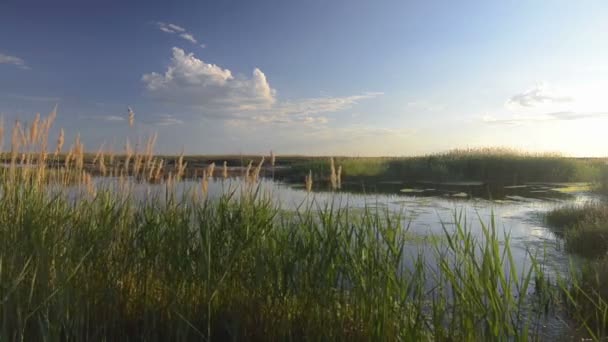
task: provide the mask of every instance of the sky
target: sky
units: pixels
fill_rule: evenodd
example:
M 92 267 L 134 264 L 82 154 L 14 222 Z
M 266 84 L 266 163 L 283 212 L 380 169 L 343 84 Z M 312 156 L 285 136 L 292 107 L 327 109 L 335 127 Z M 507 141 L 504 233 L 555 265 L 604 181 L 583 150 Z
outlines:
M 529 151 L 559 152 L 574 156 L 607 156 L 608 150 L 608 2 L 604 0 L 439 1 L 373 0 L 141 1 L 55 1 L 3 0 L 0 4 L 0 113 L 8 126 L 13 121 L 31 122 L 36 113 L 48 114 L 57 105 L 58 117 L 51 135 L 64 127 L 67 141 L 79 133 L 90 150 L 102 145 L 119 151 L 128 137 L 133 142 L 156 132 L 158 153 L 214 154 L 261 153 L 366 156 L 398 156 L 434 153 L 457 148 L 506 147 Z M 128 106 L 135 112 L 135 127 L 128 126 Z

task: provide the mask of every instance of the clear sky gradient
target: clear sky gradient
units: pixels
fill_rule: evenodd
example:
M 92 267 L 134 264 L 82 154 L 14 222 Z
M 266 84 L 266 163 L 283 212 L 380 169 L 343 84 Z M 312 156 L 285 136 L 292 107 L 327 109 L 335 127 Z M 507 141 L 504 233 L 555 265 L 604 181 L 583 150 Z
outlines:
M 7 125 L 13 120 L 31 121 L 36 112 L 47 113 L 58 103 L 59 110 L 56 128 L 64 127 L 68 138 L 80 132 L 90 150 L 104 143 L 119 150 L 126 139 L 158 132 L 158 152 L 215 153 L 267 153 L 271 148 L 279 153 L 361 155 L 412 155 L 461 148 L 500 146 L 535 151 L 556 151 L 575 156 L 608 156 L 608 1 L 594 1 L 385 1 L 343 0 L 271 1 L 51 1 L 5 0 L 0 3 L 0 111 Z M 127 105 L 136 113 L 136 127 L 128 128 Z

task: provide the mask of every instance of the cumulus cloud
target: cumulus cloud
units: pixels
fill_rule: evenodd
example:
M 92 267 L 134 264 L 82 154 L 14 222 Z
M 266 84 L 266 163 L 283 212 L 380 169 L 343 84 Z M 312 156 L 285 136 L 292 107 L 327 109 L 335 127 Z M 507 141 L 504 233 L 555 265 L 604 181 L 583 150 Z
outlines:
M 0 64 L 7 64 L 16 66 L 22 69 L 30 69 L 29 67 L 24 60 L 18 57 L 4 54 L 0 53 Z
M 319 114 L 336 112 L 350 108 L 362 100 L 374 98 L 383 94 L 371 92 L 343 97 L 323 97 L 284 101 L 279 101 L 265 74 L 256 67 L 250 77 L 236 76 L 229 70 L 214 64 L 207 63 L 182 49 L 174 47 L 171 62 L 164 73 L 151 72 L 142 76 L 142 81 L 149 95 L 161 101 L 195 107 L 203 116 L 221 118 L 235 122 L 242 120 L 249 120 L 266 123 L 286 124 L 290 123 L 313 124 L 323 124 L 328 122 L 328 117 Z
M 512 96 L 507 102 L 507 106 L 514 107 L 534 107 L 545 104 L 566 103 L 574 101 L 572 97 L 561 94 L 556 90 L 543 82 L 524 92 Z
M 270 86 L 263 72 L 256 68 L 253 72 L 251 78 L 237 77 L 233 76 L 231 71 L 216 65 L 207 63 L 197 58 L 191 53 L 187 54 L 184 50 L 174 47 L 171 62 L 166 71 L 162 74 L 154 72 L 142 75 L 142 80 L 149 94 L 158 99 L 165 101 L 194 106 L 216 111 L 222 109 L 234 111 L 260 108 L 272 104 L 275 100 L 275 92 Z
M 176 35 L 181 38 L 190 42 L 198 45 L 198 41 L 193 34 L 189 32 L 183 27 L 174 24 L 162 22 L 157 22 L 156 24 L 159 29 L 163 32 Z M 200 47 L 204 48 L 207 46 L 204 44 L 199 44 Z

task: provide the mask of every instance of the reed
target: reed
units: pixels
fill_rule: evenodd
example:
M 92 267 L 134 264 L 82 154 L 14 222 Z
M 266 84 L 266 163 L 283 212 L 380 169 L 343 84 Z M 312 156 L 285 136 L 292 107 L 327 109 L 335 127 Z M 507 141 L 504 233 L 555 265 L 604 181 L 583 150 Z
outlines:
M 120 167 L 119 187 L 97 185 L 91 172 L 82 168 L 84 146 L 78 135 L 62 168 L 48 171 L 44 159 L 35 159 L 39 167 L 30 168 L 14 165 L 0 169 L 0 340 L 106 340 L 187 341 L 210 340 L 376 340 L 428 341 L 535 340 L 543 337 L 542 322 L 559 294 L 570 305 L 580 305 L 572 314 L 586 312 L 601 319 L 604 307 L 595 287 L 586 285 L 598 271 L 590 271 L 578 279 L 566 278 L 558 288 L 550 285 L 542 263 L 530 254 L 525 265 L 515 264 L 508 234 L 498 235 L 493 218 L 481 226 L 482 237 L 472 233 L 465 219 L 457 213 L 438 238 L 415 243 L 402 215 L 376 208 L 354 210 L 318 202 L 311 194 L 296 211 L 283 210 L 260 186 L 245 185 L 240 189 L 229 188 L 218 197 L 209 196 L 208 170 L 204 170 L 200 185 L 181 193 L 176 185 L 186 164 L 180 155 L 158 192 L 147 191 L 139 197 L 137 180 L 129 176 L 131 154 Z M 10 154 L 40 153 L 24 142 L 21 127 Z M 600 321 L 580 323 L 594 339 L 607 337 Z M 306 191 L 312 191 L 313 173 L 310 169 L 306 177 Z M 263 159 L 251 174 L 251 162 L 246 176 L 259 175 Z M 165 159 L 160 159 L 154 171 L 158 179 Z M 52 176 L 62 180 L 61 186 L 50 182 Z M 97 167 L 104 158 L 100 152 Z

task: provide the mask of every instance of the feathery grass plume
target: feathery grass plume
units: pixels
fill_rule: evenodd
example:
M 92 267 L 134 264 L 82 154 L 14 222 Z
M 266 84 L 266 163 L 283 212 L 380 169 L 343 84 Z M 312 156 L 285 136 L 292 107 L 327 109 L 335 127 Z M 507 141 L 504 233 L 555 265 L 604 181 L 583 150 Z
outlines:
M 228 177 L 228 172 L 227 161 L 224 161 L 223 163 L 222 176 L 225 181 Z
M 59 136 L 57 142 L 57 144 L 54 156 L 57 157 L 59 153 L 61 153 L 64 144 L 65 136 L 64 130 L 65 129 L 61 128 Z
M 207 166 L 207 176 L 209 177 L 213 177 L 215 168 L 215 162 L 213 162 Z
M 45 118 L 42 122 L 41 126 L 41 130 L 39 134 L 40 150 L 39 156 L 40 154 L 39 161 L 41 163 L 46 163 L 48 155 L 48 141 L 50 128 L 52 124 L 51 118 L 50 116 Z
M 0 115 L 0 154 L 2 153 L 4 145 L 4 117 Z
M 203 173 L 201 181 L 201 188 L 203 196 L 206 197 L 208 193 L 208 180 L 209 176 L 207 170 L 203 170 Z
M 244 175 L 246 183 L 247 181 L 248 183 L 251 179 L 250 178 L 250 174 L 252 167 L 252 161 L 250 160 L 248 165 L 245 171 L 245 175 Z
M 87 192 L 90 196 L 95 196 L 96 194 L 96 188 L 94 182 L 93 183 L 91 174 L 83 170 L 83 182 L 86 188 Z
M 112 166 L 114 166 L 115 157 L 115 153 L 113 147 L 112 148 L 108 156 L 109 158 L 109 164 Z
M 37 113 L 34 120 L 31 125 L 30 128 L 29 143 L 31 146 L 35 145 L 38 139 L 39 129 L 40 119 L 40 115 L 41 114 Z
M 335 164 L 334 159 L 332 156 L 330 159 L 330 181 L 332 190 L 336 190 L 337 188 L 337 178 Z
M 134 126 L 135 114 L 130 106 L 128 108 L 128 118 L 129 126 L 132 127 Z
M 252 174 L 252 182 L 256 183 L 259 179 L 260 172 L 265 159 L 266 158 L 262 157 L 259 163 L 254 170 Z
M 156 165 L 157 161 L 155 158 L 153 158 L 148 169 L 148 181 L 151 182 L 154 180 L 155 170 Z
M 140 173 L 140 171 L 144 171 L 143 170 L 142 164 L 144 156 L 136 151 L 135 153 L 135 157 L 133 167 L 133 171 L 132 173 L 135 178 L 139 177 Z
M 101 144 L 98 150 L 95 155 L 93 160 L 92 163 L 95 164 L 98 162 L 99 157 L 103 154 L 103 150 L 105 143 L 105 142 Z
M 56 118 L 57 114 L 58 105 L 56 104 L 51 112 L 50 112 L 48 117 L 47 118 L 46 126 L 47 132 L 48 134 L 48 130 L 53 125 Z
M 313 181 L 312 171 L 310 169 L 309 172 L 307 176 L 305 178 L 305 187 L 307 192 L 309 193 L 312 191 Z
M 125 156 L 124 167 L 123 165 L 124 170 L 127 174 L 128 176 L 130 161 L 131 160 L 133 153 L 133 149 L 131 145 L 130 140 L 127 138 L 125 146 Z
M 158 181 L 160 178 L 162 170 L 163 169 L 164 159 L 160 159 L 160 160 L 157 166 L 156 171 L 154 178 L 154 180 Z
M 157 138 L 157 134 L 155 131 L 148 139 L 146 145 L 146 149 L 145 153 L 146 157 L 146 162 L 145 160 L 146 165 L 145 167 L 149 169 L 151 167 L 151 163 L 154 155 L 154 147 L 156 143 Z
M 21 128 L 21 124 L 19 120 L 16 120 L 12 130 L 11 145 L 11 165 L 15 165 L 17 157 L 20 149 L 21 144 L 20 133 Z
M 182 147 L 182 150 L 178 158 L 176 165 L 176 181 L 180 181 L 183 175 L 185 169 L 185 165 L 183 161 L 184 155 L 184 151 Z
M 341 189 L 341 185 L 342 181 L 341 177 L 342 171 L 342 165 L 339 165 L 337 171 L 336 176 L 337 188 L 340 189 Z
M 80 133 L 78 133 L 76 137 L 75 144 L 75 148 L 74 157 L 76 162 L 76 166 L 77 170 L 82 170 L 84 167 L 84 146 L 80 138 Z
M 104 158 L 104 154 L 102 151 L 98 159 L 99 165 L 99 170 L 104 177 L 106 176 L 107 172 L 107 168 L 105 164 Z
M 69 170 L 70 166 L 70 163 L 73 158 L 74 150 L 74 146 L 72 145 L 69 150 L 64 160 L 64 165 L 66 170 Z

